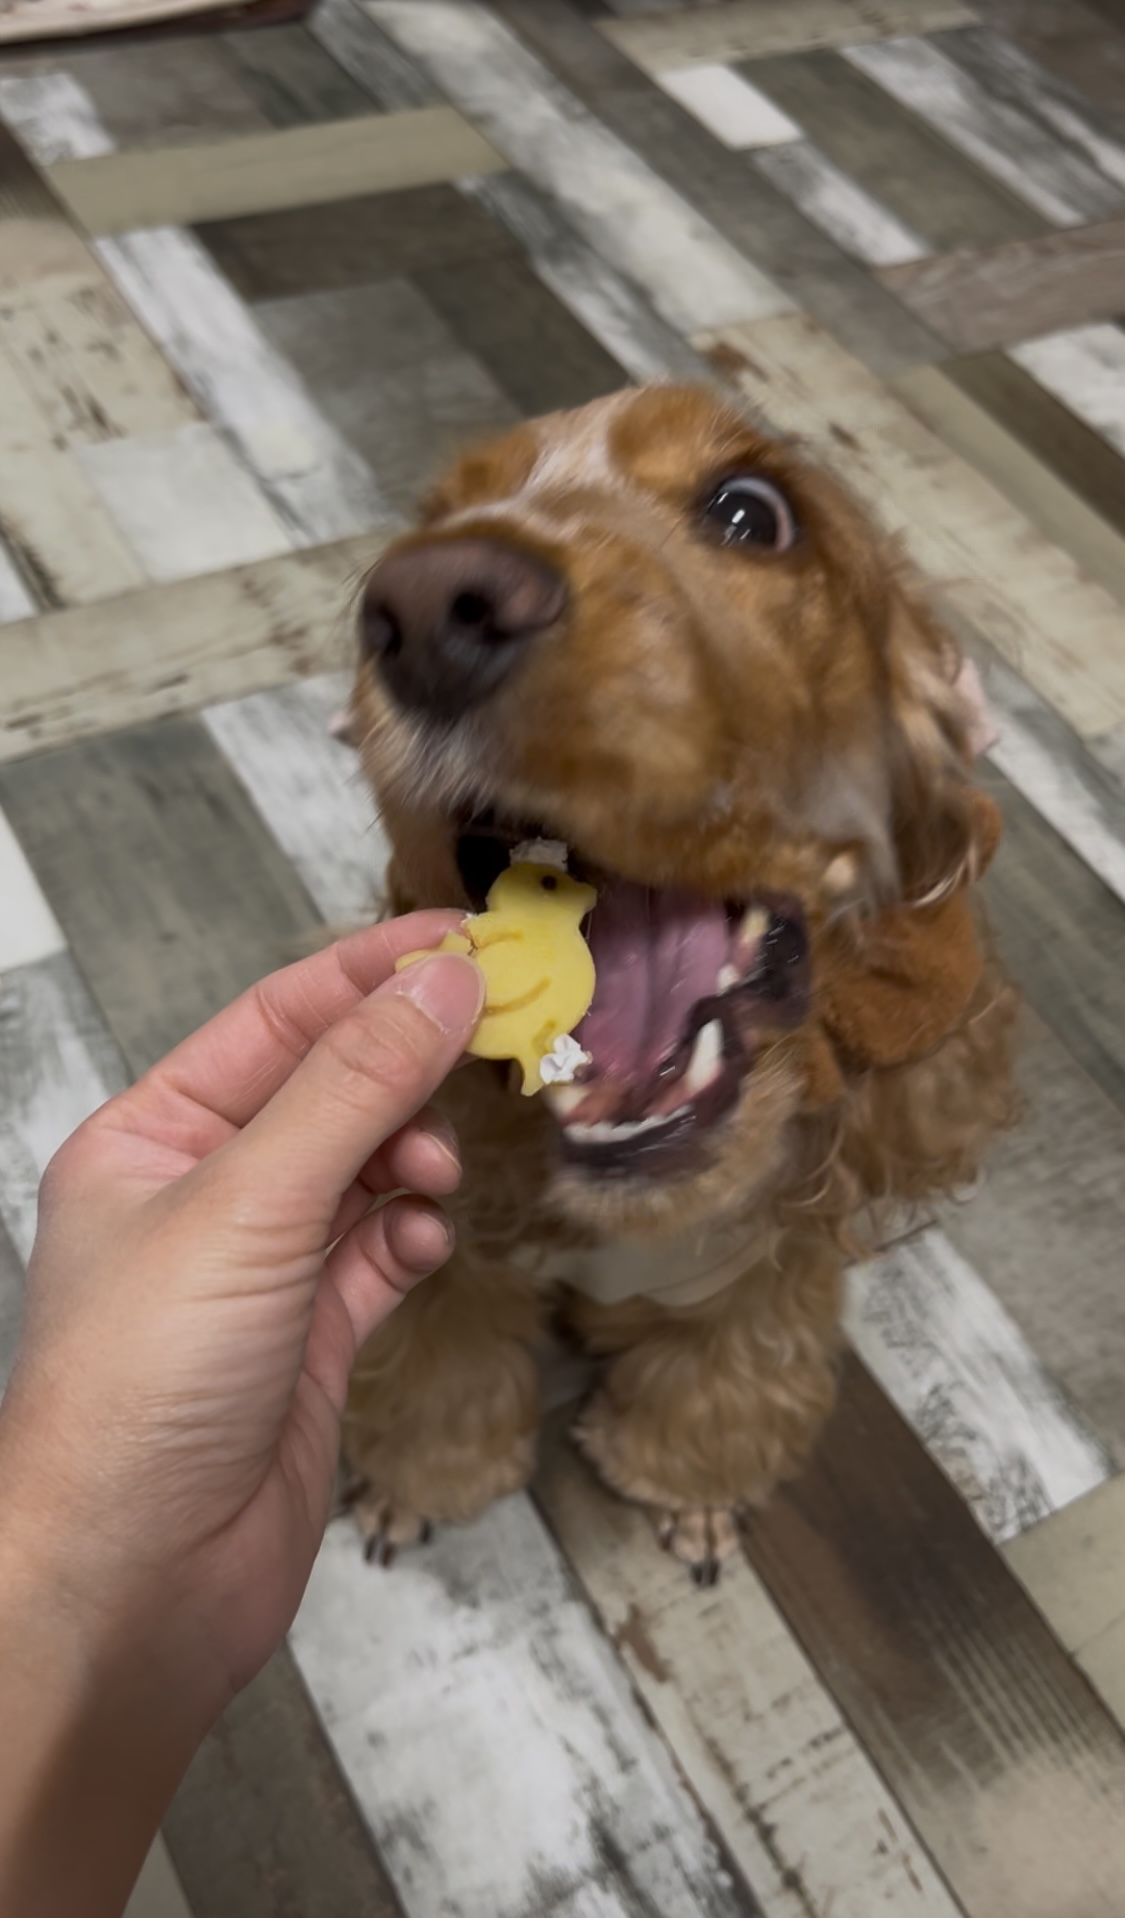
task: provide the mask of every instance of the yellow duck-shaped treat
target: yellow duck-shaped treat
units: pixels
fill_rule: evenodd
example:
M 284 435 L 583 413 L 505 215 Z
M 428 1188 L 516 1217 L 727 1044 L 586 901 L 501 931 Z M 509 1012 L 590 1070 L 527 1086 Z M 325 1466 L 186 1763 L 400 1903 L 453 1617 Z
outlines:
M 525 1096 L 543 1089 L 542 1062 L 563 1035 L 570 1034 L 589 1009 L 594 996 L 595 974 L 592 956 L 580 932 L 581 921 L 596 905 L 596 891 L 551 866 L 520 862 L 499 875 L 487 896 L 486 912 L 466 918 L 462 932 L 447 934 L 435 951 L 460 952 L 474 958 L 486 980 L 486 1007 L 468 1050 L 477 1056 L 494 1060 L 513 1059 L 522 1067 Z M 398 962 L 399 970 L 428 954 L 412 953 Z

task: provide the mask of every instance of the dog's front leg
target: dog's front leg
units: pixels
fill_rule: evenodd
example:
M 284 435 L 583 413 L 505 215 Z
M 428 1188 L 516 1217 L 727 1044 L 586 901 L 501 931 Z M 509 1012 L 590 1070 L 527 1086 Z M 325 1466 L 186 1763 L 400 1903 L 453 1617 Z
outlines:
M 538 1414 L 538 1373 L 531 1351 L 541 1310 L 526 1276 L 480 1263 L 471 1251 L 458 1251 L 440 1273 L 412 1291 L 363 1349 L 354 1372 L 344 1422 L 344 1454 L 356 1488 L 352 1500 L 368 1556 L 388 1564 L 396 1548 L 426 1538 L 432 1522 L 471 1520 L 495 1499 L 521 1488 L 532 1473 Z
M 765 1502 L 778 1484 L 800 1470 L 835 1399 L 841 1289 L 841 1257 L 835 1245 L 810 1235 L 780 1247 L 779 1263 L 763 1262 L 719 1294 L 695 1306 L 671 1310 L 639 1297 L 608 1308 L 585 1298 L 576 1301 L 573 1319 L 590 1349 L 610 1357 L 601 1383 L 577 1420 L 574 1437 L 584 1453 L 612 1489 L 651 1508 L 663 1543 L 688 1565 L 699 1584 L 714 1583 L 721 1563 L 737 1546 L 739 1513 Z

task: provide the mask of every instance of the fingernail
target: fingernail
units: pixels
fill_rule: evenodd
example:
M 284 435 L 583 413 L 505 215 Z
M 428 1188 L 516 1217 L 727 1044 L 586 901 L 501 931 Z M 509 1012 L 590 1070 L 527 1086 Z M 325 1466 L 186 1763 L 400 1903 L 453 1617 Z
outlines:
M 395 990 L 409 998 L 445 1033 L 470 1033 L 474 1028 L 484 1007 L 485 985 L 483 974 L 472 960 L 457 954 L 441 954 L 412 965 L 396 976 Z
M 439 1147 L 455 1165 L 460 1165 L 459 1143 L 455 1129 L 451 1123 L 441 1115 L 433 1114 L 416 1122 L 418 1132 Z
M 437 1269 L 448 1260 L 454 1246 L 454 1230 L 449 1220 L 439 1213 L 412 1210 L 406 1231 L 400 1230 L 398 1252 L 403 1265 L 423 1276 Z

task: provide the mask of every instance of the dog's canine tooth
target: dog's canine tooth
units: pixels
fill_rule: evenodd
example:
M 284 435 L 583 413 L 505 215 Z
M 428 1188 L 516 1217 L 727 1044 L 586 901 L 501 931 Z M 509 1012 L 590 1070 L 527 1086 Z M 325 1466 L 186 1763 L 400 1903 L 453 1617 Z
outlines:
M 741 977 L 736 967 L 726 962 L 720 969 L 717 978 L 717 987 L 720 994 L 726 993 L 738 985 Z
M 581 1085 L 562 1083 L 557 1083 L 545 1086 L 543 1096 L 558 1119 L 565 1124 L 568 1117 L 574 1113 L 587 1097 L 588 1089 Z
M 721 1022 L 717 1019 L 710 1021 L 702 1027 L 695 1041 L 688 1067 L 683 1080 L 684 1091 L 692 1098 L 697 1097 L 707 1089 L 721 1070 L 722 1061 L 723 1035 Z
M 763 937 L 769 927 L 769 914 L 765 908 L 759 905 L 755 905 L 748 908 L 742 919 L 739 931 L 740 940 L 756 942 Z

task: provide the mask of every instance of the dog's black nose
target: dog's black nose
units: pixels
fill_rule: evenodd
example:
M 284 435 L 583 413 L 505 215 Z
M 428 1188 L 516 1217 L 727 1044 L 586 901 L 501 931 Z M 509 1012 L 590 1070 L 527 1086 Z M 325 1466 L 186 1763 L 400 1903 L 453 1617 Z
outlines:
M 526 641 L 553 623 L 562 614 L 567 598 L 566 584 L 546 563 L 501 540 L 477 536 L 471 539 L 420 543 L 388 556 L 373 572 L 366 587 L 361 616 L 361 642 L 394 697 L 403 705 L 452 719 L 493 692 L 517 662 Z

